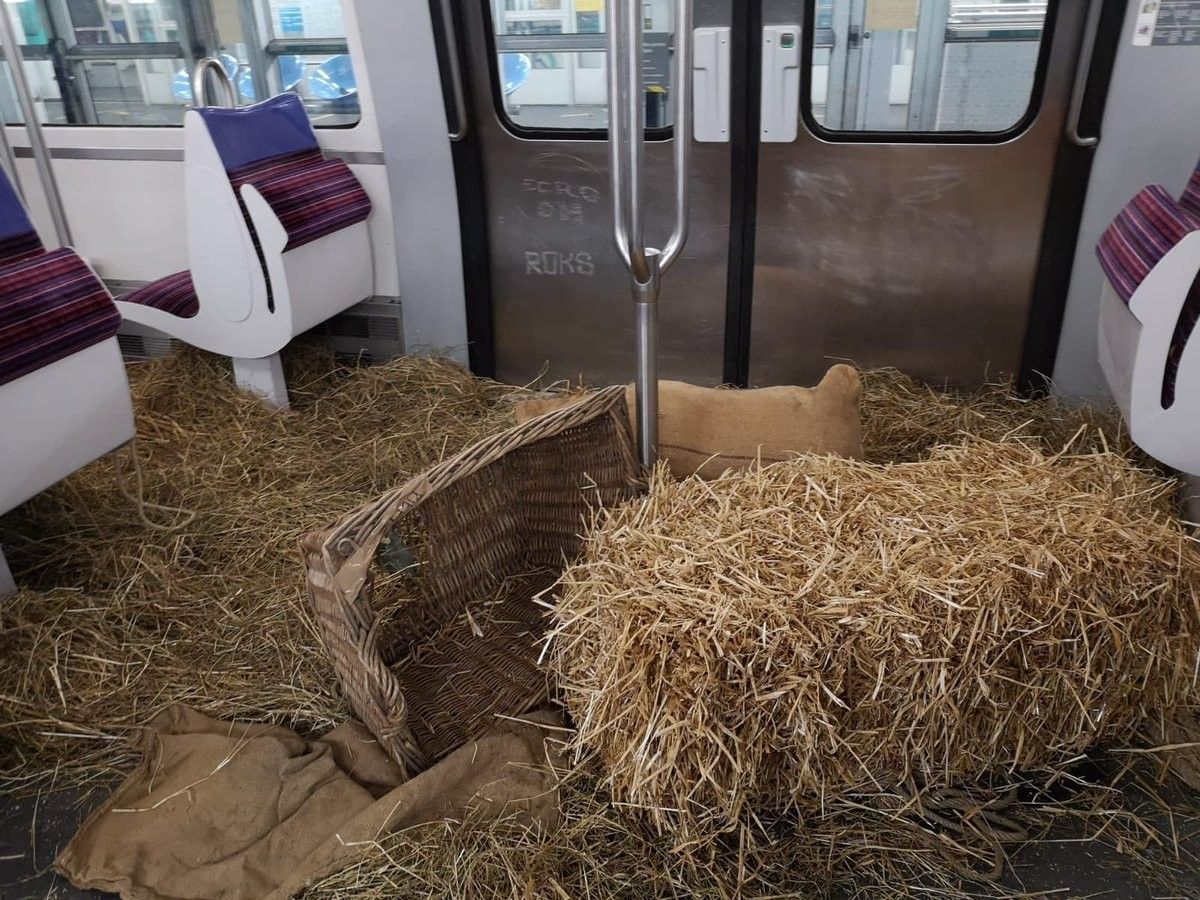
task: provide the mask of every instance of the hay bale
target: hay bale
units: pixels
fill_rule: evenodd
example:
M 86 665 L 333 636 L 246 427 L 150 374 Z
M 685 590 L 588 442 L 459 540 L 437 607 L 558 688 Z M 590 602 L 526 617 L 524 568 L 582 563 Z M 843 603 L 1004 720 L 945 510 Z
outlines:
M 935 451 L 924 461 L 887 467 L 832 457 L 810 457 L 705 482 L 673 482 L 660 470 L 646 499 L 606 512 L 588 539 L 584 559 L 565 573 L 552 639 L 551 661 L 584 745 L 597 750 L 607 767 L 616 801 L 645 810 L 656 827 L 699 843 L 753 816 L 812 811 L 840 796 L 903 784 L 938 785 L 1004 768 L 1028 769 L 1060 763 L 1099 742 L 1129 739 L 1146 716 L 1168 708 L 1192 689 L 1200 629 L 1200 553 L 1168 511 L 1171 485 L 1110 452 L 1048 456 L 1033 447 L 980 441 Z

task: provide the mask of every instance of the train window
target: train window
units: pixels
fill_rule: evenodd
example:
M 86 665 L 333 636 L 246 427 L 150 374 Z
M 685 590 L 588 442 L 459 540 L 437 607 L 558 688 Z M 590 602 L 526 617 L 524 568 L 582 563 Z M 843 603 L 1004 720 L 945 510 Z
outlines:
M 949 132 L 1004 133 L 1019 125 L 1030 111 L 1047 15 L 1048 0 L 903 0 L 865 4 L 851 0 L 817 0 L 812 12 L 810 88 L 807 111 L 814 125 L 828 132 Z
M 242 102 L 249 102 L 288 90 L 299 93 L 315 127 L 343 127 L 355 124 L 361 118 L 357 83 L 346 40 L 341 0 L 224 0 L 212 0 L 222 51 L 236 66 L 236 86 Z
M 175 0 L 77 0 L 65 4 L 46 0 L 5 0 L 3 7 L 22 43 L 26 74 L 45 124 L 178 125 L 183 117 L 172 96 L 172 77 L 184 60 L 181 17 Z M 21 122 L 6 65 L 3 112 L 8 123 Z
M 507 124 L 515 130 L 601 131 L 607 127 L 607 74 L 604 0 L 489 0 L 496 53 L 496 79 Z M 653 129 L 670 126 L 673 115 L 669 106 L 671 57 L 673 39 L 673 14 L 666 4 L 644 4 L 646 37 L 644 70 L 647 77 L 647 126 Z
M 192 99 L 189 75 L 196 50 L 219 57 L 234 83 L 241 104 L 287 90 L 300 93 L 316 127 L 353 125 L 360 118 L 357 86 L 346 43 L 340 0 L 0 0 L 22 43 L 26 72 L 45 125 L 179 126 Z M 0 90 L 0 111 L 10 125 L 22 121 L 5 62 Z

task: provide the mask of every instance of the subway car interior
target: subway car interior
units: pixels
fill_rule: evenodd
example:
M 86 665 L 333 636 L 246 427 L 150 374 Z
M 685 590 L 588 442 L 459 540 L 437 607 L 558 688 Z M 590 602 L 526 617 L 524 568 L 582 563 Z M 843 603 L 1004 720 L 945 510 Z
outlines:
M 7 0 L 0 7 L 0 897 L 172 898 L 1063 897 L 1200 898 L 1200 78 L 1199 0 Z

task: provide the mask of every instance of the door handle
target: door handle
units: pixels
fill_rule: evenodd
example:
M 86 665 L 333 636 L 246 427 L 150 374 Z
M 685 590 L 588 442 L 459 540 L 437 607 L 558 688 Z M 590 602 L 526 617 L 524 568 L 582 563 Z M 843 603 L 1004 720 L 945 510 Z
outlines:
M 1073 85 L 1067 119 L 1066 136 L 1074 145 L 1086 148 L 1095 147 L 1099 141 L 1099 136 L 1080 136 L 1079 131 L 1080 117 L 1097 36 L 1100 16 L 1103 4 L 1097 0 L 1090 0 Z
M 730 26 L 697 28 L 694 34 L 693 90 L 694 94 L 694 137 L 697 142 L 727 143 L 730 139 L 729 130 L 730 117 L 731 63 Z
M 767 143 L 789 143 L 797 140 L 801 80 L 800 25 L 770 25 L 763 28 L 762 43 L 762 74 L 760 140 Z

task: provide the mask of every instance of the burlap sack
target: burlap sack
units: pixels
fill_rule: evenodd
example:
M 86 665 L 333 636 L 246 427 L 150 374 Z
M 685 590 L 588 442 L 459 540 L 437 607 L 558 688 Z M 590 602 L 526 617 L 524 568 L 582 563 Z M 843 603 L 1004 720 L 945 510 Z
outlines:
M 512 816 L 545 828 L 555 827 L 558 815 L 554 747 L 545 741 L 549 732 L 532 724 L 503 721 L 482 737 L 456 751 L 430 769 L 401 785 L 401 771 L 359 723 L 339 727 L 319 741 L 305 741 L 287 728 L 216 721 L 184 706 L 173 706 L 157 716 L 144 733 L 142 763 L 109 800 L 91 815 L 56 862 L 57 869 L 77 887 L 114 892 L 129 900 L 180 898 L 236 900 L 282 900 L 299 892 L 316 879 L 351 864 L 381 836 L 421 824 L 462 818 L 469 810 L 480 816 Z M 529 721 L 558 728 L 562 716 L 547 711 L 525 716 Z
M 703 478 L 715 478 L 728 469 L 745 468 L 759 458 L 765 464 L 808 452 L 858 458 L 863 454 L 859 407 L 861 384 L 857 370 L 847 365 L 833 366 L 815 388 L 784 386 L 747 390 L 705 388 L 674 381 L 660 381 L 659 450 L 677 479 L 696 473 Z M 578 394 L 559 397 L 531 399 L 517 405 L 516 416 L 518 424 L 576 401 Z M 635 415 L 634 389 L 631 384 L 626 391 L 631 417 Z

